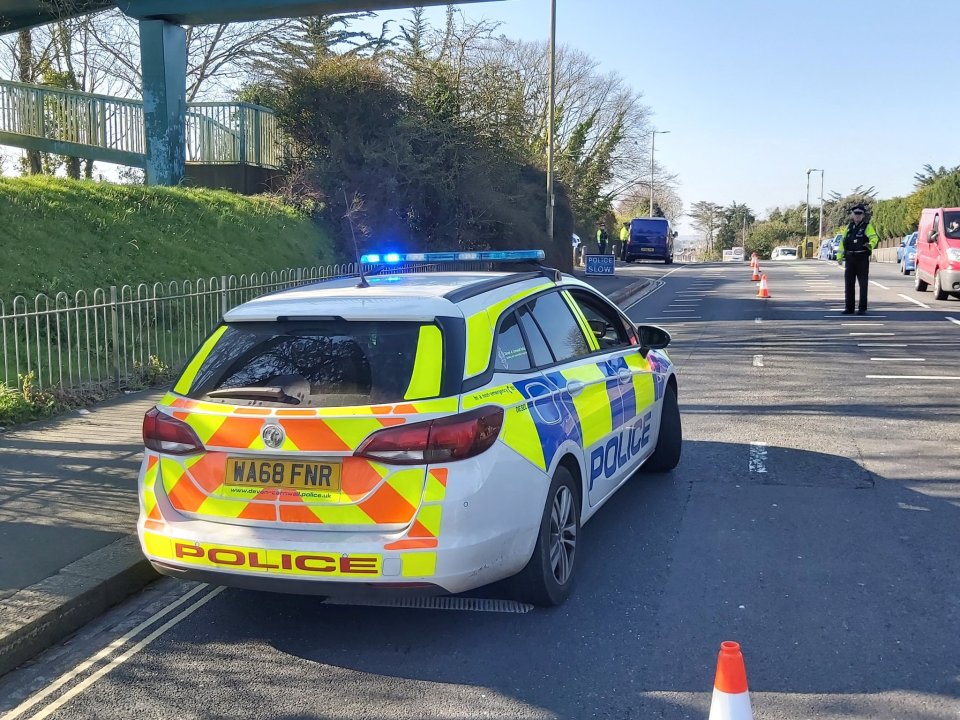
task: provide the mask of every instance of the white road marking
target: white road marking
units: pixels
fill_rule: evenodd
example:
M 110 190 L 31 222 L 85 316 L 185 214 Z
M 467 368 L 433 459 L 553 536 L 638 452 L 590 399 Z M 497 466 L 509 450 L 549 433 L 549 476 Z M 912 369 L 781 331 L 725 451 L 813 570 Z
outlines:
M 48 717 L 61 707 L 149 644 L 158 637 L 187 617 L 225 589 L 221 587 L 217 587 L 172 618 L 120 655 L 112 659 L 108 663 L 33 716 L 33 720 L 41 720 Z M 196 587 L 134 628 L 112 642 L 105 648 L 67 673 L 63 675 L 46 688 L 32 696 L 4 716 L 5 720 L 11 720 L 18 717 L 71 680 L 120 647 L 146 627 L 178 607 L 205 589 L 210 589 L 210 585 L 202 584 Z
M 684 313 L 689 312 L 691 308 L 685 308 L 687 309 L 682 309 L 674 310 L 666 309 L 662 311 L 664 314 L 673 313 L 671 314 Z
M 754 473 L 766 473 L 767 469 L 765 464 L 767 457 L 767 447 L 766 443 L 760 442 L 751 442 L 750 447 L 749 468 L 749 472 Z
M 762 324 L 762 318 L 760 317 L 755 317 L 755 324 Z
M 839 314 L 833 314 L 829 315 L 824 315 L 823 318 L 840 318 L 849 317 Z M 869 317 L 872 318 L 885 319 L 889 316 L 883 315 L 876 315 L 870 314 Z
M 894 336 L 896 333 L 880 332 L 876 333 L 872 332 L 850 332 L 849 335 L 852 336 Z
M 949 317 L 945 317 L 945 319 L 955 324 L 960 325 L 960 320 L 947 316 Z
M 960 381 L 960 376 L 928 376 L 906 375 L 866 375 L 865 377 L 869 379 L 894 379 L 930 381 Z
M 763 356 L 762 354 L 758 355 L 754 355 L 753 358 L 753 363 L 752 363 L 754 367 L 764 367 Z
M 858 347 L 886 348 L 890 348 L 897 347 L 897 348 L 908 347 L 909 344 L 883 343 L 857 343 Z
M 871 357 L 870 359 L 871 361 L 894 362 L 926 362 L 925 358 L 905 357 Z
M 890 288 L 880 283 L 870 279 L 869 283 L 875 285 L 885 290 L 889 290 Z
M 675 320 L 698 319 L 702 319 L 701 316 L 658 316 L 656 317 L 651 317 L 645 318 L 649 321 L 654 320 Z
M 841 323 L 841 326 L 848 327 L 875 327 L 884 326 L 886 323 L 879 323 L 864 321 L 866 322 L 851 322 Z
M 923 308 L 930 309 L 930 306 L 926 304 L 908 296 L 901 293 L 899 293 L 898 296 Z

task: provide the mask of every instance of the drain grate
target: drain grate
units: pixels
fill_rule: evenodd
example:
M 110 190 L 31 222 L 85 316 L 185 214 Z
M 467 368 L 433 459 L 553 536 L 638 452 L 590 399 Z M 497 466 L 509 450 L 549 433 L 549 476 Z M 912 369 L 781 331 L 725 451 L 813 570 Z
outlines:
M 533 609 L 533 605 L 510 600 L 440 596 L 441 597 L 422 597 L 398 598 L 379 600 L 349 600 L 327 599 L 324 604 L 333 605 L 404 608 L 480 612 L 524 614 L 529 612 Z

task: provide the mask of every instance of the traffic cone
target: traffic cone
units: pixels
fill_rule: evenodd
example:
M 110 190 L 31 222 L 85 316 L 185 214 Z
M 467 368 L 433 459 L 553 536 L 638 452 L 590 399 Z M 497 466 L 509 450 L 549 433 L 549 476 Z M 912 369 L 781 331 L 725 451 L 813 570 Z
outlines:
M 753 270 L 752 281 L 755 282 L 759 282 L 761 279 L 759 263 L 758 263 L 753 266 Z
M 717 669 L 709 716 L 709 720 L 752 720 L 753 718 L 743 657 L 738 643 L 730 641 L 723 641 L 718 656 Z
M 766 299 L 771 297 L 768 287 L 767 278 L 766 273 L 761 276 L 757 297 L 760 298 Z
M 751 254 L 751 262 L 750 264 L 751 268 L 759 266 L 758 265 L 758 256 L 755 252 Z

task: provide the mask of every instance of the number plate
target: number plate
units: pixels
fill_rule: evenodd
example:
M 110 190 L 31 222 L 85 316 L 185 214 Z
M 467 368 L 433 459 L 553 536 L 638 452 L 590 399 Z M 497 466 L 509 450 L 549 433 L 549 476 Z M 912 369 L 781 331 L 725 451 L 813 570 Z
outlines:
M 225 485 L 230 487 L 283 488 L 313 490 L 331 492 L 339 492 L 341 485 L 341 464 L 332 462 L 297 461 L 227 458 Z
M 653 248 L 641 248 L 641 252 L 653 252 L 656 250 Z

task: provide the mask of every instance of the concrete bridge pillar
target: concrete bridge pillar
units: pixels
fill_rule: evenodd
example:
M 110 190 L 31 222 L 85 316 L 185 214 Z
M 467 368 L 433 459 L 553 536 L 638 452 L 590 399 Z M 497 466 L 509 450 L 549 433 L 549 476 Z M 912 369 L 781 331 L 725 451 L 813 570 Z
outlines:
M 140 34 L 146 150 L 146 180 L 148 185 L 177 185 L 185 176 L 186 152 L 185 142 L 186 126 L 186 72 L 187 62 L 186 35 L 183 27 L 161 20 L 140 20 Z

